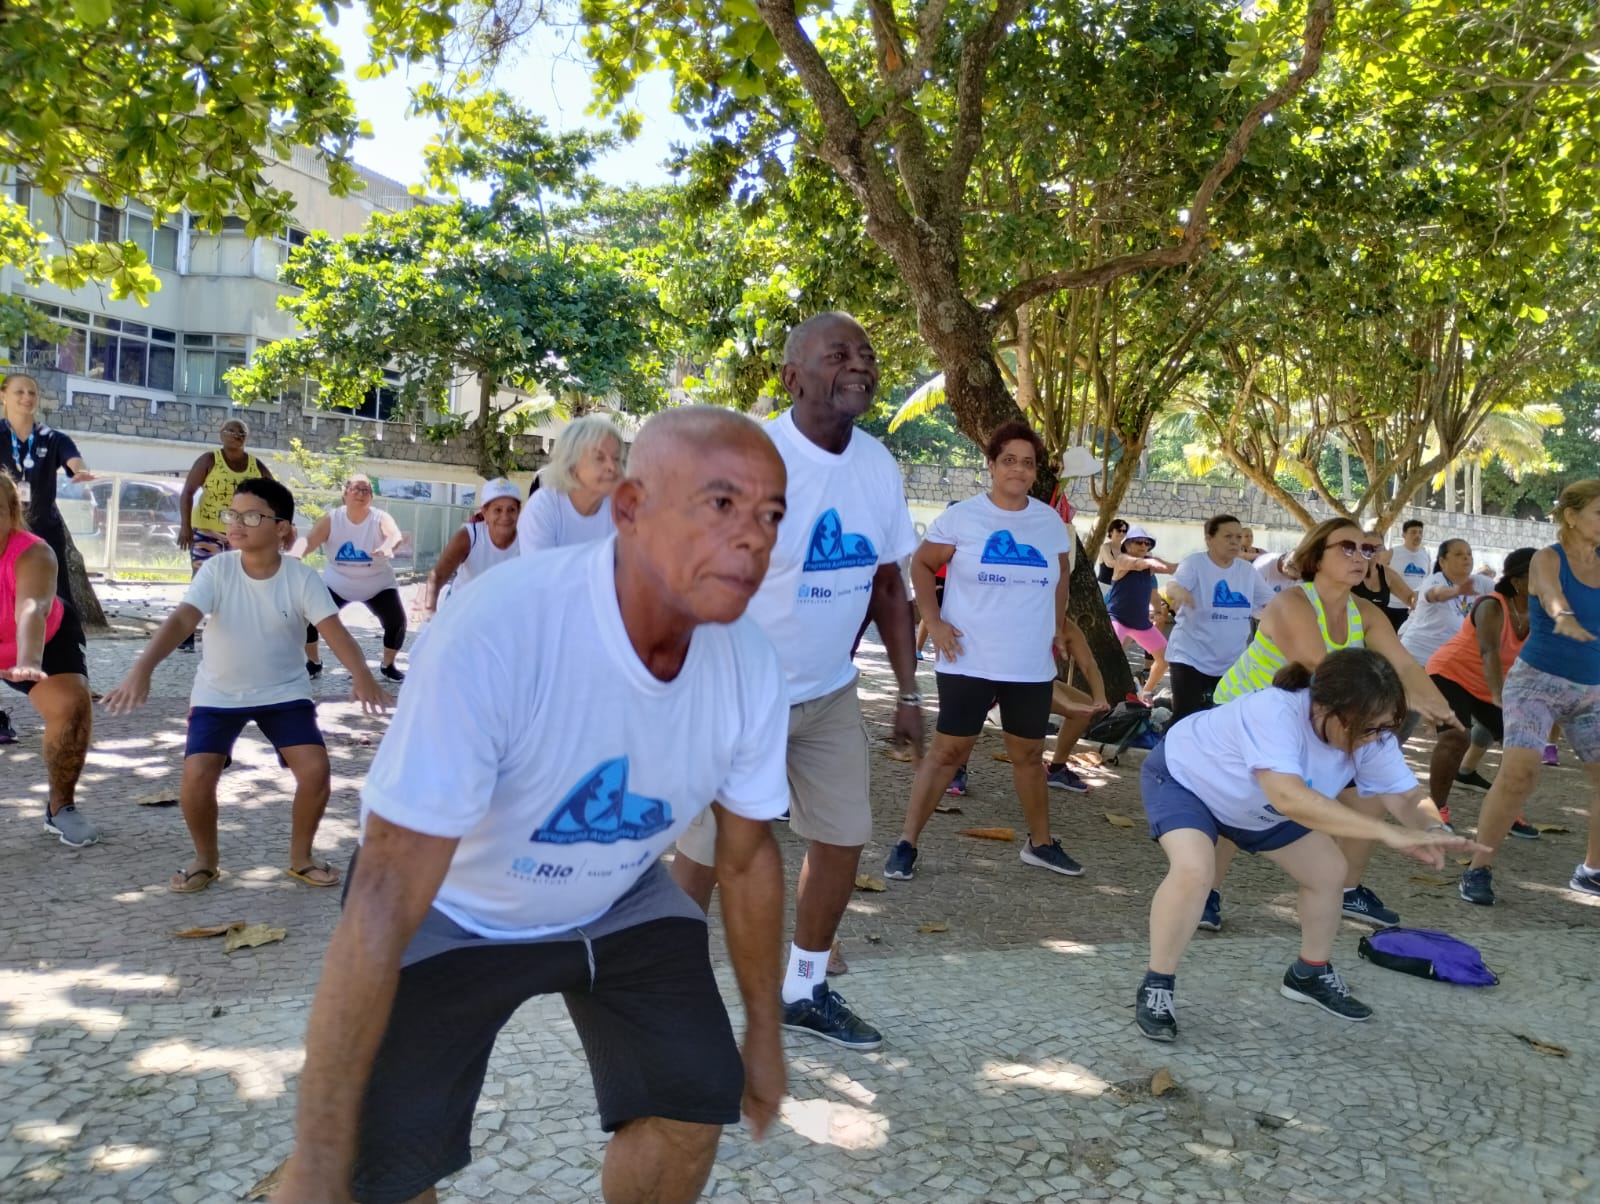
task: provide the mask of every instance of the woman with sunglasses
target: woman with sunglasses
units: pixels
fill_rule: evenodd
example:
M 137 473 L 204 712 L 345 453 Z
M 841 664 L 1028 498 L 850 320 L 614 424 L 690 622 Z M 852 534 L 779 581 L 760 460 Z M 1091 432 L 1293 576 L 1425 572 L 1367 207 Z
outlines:
M 1141 771 L 1141 792 L 1151 831 L 1169 860 L 1169 871 L 1151 901 L 1149 967 L 1136 995 L 1136 1024 L 1152 1040 L 1173 1041 L 1177 1032 L 1173 1003 L 1177 967 L 1205 906 L 1213 868 L 1213 847 L 1222 836 L 1279 864 L 1299 885 L 1300 955 L 1283 976 L 1280 994 L 1350 1021 L 1366 1021 L 1373 1010 L 1355 998 L 1329 960 L 1339 923 L 1345 862 L 1339 844 L 1352 838 L 1381 842 L 1433 868 L 1443 868 L 1445 853 L 1480 847 L 1449 832 L 1408 766 L 1393 733 L 1407 716 L 1406 691 L 1389 661 L 1367 649 L 1348 648 L 1326 655 L 1315 670 L 1294 662 L 1280 668 L 1270 687 L 1178 723 L 1146 758 Z M 1336 800 L 1352 787 L 1370 804 L 1358 811 Z M 1386 812 L 1399 824 L 1382 821 Z
M 1414 659 L 1424 664 L 1458 632 L 1478 597 L 1494 592 L 1494 578 L 1475 574 L 1472 548 L 1466 540 L 1446 539 L 1439 547 L 1432 573 L 1418 587 L 1414 609 L 1401 634 L 1401 642 Z
M 1333 517 L 1311 529 L 1287 561 L 1302 583 L 1274 598 L 1263 611 L 1255 637 L 1215 690 L 1214 699 L 1220 706 L 1268 687 L 1285 664 L 1298 664 L 1314 671 L 1329 654 L 1347 648 L 1365 647 L 1386 659 L 1399 676 L 1411 708 L 1435 724 L 1457 726 L 1453 710 L 1422 667 L 1406 651 L 1386 617 L 1376 607 L 1353 596 L 1352 589 L 1365 578 L 1368 566 L 1381 549 L 1348 520 Z M 1399 917 L 1360 881 L 1375 846 L 1374 841 L 1350 838 L 1341 842 L 1348 864 L 1343 914 L 1378 927 L 1398 923 Z M 1237 848 L 1225 838 L 1217 844 L 1215 884 L 1200 925 L 1214 931 L 1220 928 L 1220 886 Z M 1347 791 L 1341 800 L 1369 815 L 1381 814 L 1382 807 Z
M 1105 601 L 1118 642 L 1126 643 L 1130 638 L 1150 656 L 1149 674 L 1140 696 L 1148 702 L 1166 673 L 1167 638 L 1151 618 L 1152 599 L 1156 588 L 1155 573 L 1172 574 L 1178 566 L 1151 555 L 1156 541 L 1144 528 L 1136 525 L 1130 528 L 1115 559 L 1112 575 L 1113 581 Z

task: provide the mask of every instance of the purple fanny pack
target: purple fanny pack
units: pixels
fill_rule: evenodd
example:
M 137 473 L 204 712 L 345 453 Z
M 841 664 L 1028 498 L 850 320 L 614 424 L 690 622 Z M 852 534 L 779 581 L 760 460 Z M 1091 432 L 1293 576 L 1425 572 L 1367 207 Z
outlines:
M 1435 931 L 1391 926 L 1361 938 L 1358 948 L 1359 955 L 1376 965 L 1425 978 L 1469 986 L 1497 985 L 1499 979 L 1485 964 L 1475 947 L 1450 935 Z

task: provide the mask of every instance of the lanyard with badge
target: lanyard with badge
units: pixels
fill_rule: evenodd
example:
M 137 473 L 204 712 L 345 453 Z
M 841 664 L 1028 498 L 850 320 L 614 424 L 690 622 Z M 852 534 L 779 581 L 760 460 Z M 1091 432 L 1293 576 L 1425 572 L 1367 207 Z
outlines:
M 19 440 L 14 430 L 8 428 L 12 446 L 13 459 L 16 466 L 15 477 L 22 507 L 26 510 L 31 502 L 31 484 L 27 475 L 35 464 L 34 449 L 36 438 L 35 434 L 31 429 L 26 444 Z

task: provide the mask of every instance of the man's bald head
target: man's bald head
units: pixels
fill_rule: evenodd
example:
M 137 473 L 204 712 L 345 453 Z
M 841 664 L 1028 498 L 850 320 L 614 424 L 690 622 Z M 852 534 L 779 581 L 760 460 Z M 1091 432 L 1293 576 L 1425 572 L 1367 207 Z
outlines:
M 783 364 L 797 363 L 803 357 L 805 344 L 812 336 L 841 325 L 863 333 L 864 329 L 852 315 L 844 311 L 824 311 L 803 320 L 791 329 L 785 341 Z

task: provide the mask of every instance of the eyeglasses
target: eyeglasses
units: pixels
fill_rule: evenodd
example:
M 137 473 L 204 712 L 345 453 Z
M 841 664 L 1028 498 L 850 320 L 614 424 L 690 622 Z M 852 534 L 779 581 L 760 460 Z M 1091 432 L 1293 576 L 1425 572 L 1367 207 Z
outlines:
M 1367 560 L 1372 560 L 1382 549 L 1381 545 L 1370 543 L 1358 543 L 1352 540 L 1346 539 L 1327 543 L 1326 548 L 1336 548 L 1342 551 L 1347 558 L 1353 558 L 1358 555 Z
M 268 521 L 287 521 L 278 516 L 255 511 L 236 511 L 231 509 L 223 512 L 221 517 L 226 527 L 239 523 L 250 529 L 256 528 Z
M 352 485 L 347 487 L 347 492 L 358 494 L 372 494 L 373 490 L 370 486 L 362 485 Z

